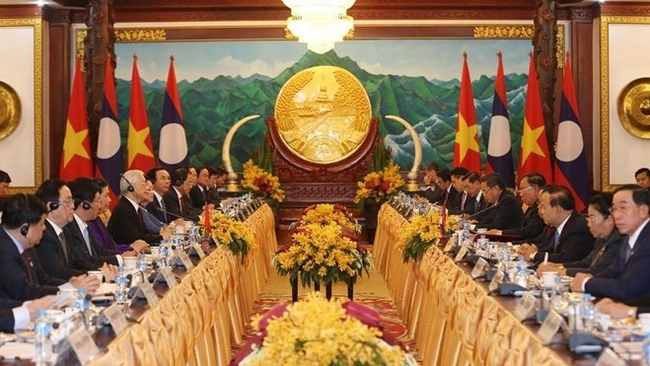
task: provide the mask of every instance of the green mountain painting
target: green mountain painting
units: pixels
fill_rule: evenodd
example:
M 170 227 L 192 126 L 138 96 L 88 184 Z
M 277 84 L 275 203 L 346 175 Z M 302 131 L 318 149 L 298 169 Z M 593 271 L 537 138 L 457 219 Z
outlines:
M 283 84 L 297 72 L 317 65 L 331 65 L 346 69 L 360 80 L 369 96 L 374 115 L 380 118 L 380 131 L 384 138 L 385 145 L 391 149 L 394 160 L 405 170 L 410 169 L 413 161 L 413 148 L 410 136 L 402 126 L 382 116 L 398 115 L 410 122 L 419 134 L 423 148 L 423 164 L 433 161 L 449 167 L 452 160 L 460 82 L 457 78 L 440 79 L 414 75 L 400 75 L 367 71 L 373 67 L 357 62 L 350 56 L 341 56 L 333 50 L 321 55 L 307 50 L 295 63 L 288 65 L 275 75 L 267 75 L 249 70 L 247 77 L 218 74 L 215 78 L 201 77 L 188 81 L 177 67 L 178 86 L 185 123 L 191 165 L 221 165 L 221 149 L 226 133 L 237 120 L 252 114 L 258 114 L 262 117 L 244 126 L 236 134 L 231 148 L 233 168 L 239 172 L 244 162 L 253 156 L 262 143 L 266 130 L 265 118 L 273 115 L 275 100 Z M 527 77 L 523 72 L 506 74 L 506 80 L 514 157 L 517 163 L 525 101 Z M 485 162 L 495 77 L 482 74 L 472 82 L 476 110 L 482 158 Z M 139 64 L 152 136 L 155 150 L 158 144 L 165 87 L 164 76 L 146 81 L 146 65 Z M 124 67 L 117 74 L 117 98 L 123 141 L 126 141 L 130 88 L 130 81 L 125 78 L 126 73 Z M 116 49 L 123 65 L 129 64 L 125 61 L 129 51 Z M 496 56 L 485 59 L 496 71 Z M 461 60 L 459 56 L 456 68 L 460 70 Z M 176 66 L 180 62 L 177 56 Z

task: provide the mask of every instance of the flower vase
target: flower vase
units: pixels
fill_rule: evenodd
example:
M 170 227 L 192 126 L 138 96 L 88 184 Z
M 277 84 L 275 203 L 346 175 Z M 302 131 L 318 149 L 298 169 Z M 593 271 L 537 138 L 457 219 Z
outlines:
M 375 234 L 377 229 L 378 221 L 377 223 L 378 213 L 380 208 L 384 201 L 370 198 L 365 200 L 364 207 L 364 212 L 365 220 L 364 227 L 366 231 L 368 238 L 368 243 L 373 245 Z
M 274 221 L 276 230 L 279 226 L 280 222 L 280 202 L 274 199 L 270 198 L 264 198 L 264 201 L 268 204 L 271 209 L 273 213 Z

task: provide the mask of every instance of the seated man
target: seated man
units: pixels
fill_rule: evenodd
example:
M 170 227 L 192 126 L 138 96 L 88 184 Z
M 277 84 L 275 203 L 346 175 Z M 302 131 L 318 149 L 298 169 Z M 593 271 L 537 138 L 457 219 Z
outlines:
M 86 288 L 91 295 L 99 286 L 99 280 L 94 276 L 87 276 L 71 277 L 67 284 L 65 280 L 48 276 L 42 268 L 35 252 L 32 248 L 40 243 L 45 227 L 47 208 L 40 199 L 32 195 L 19 194 L 9 198 L 4 205 L 3 219 L 0 229 L 0 297 L 22 301 L 32 300 L 43 296 L 57 294 L 61 289 L 70 288 Z
M 424 172 L 423 182 L 424 186 L 418 193 L 419 196 L 426 198 L 429 202 L 434 203 L 441 203 L 444 199 L 444 195 L 442 190 L 438 187 L 437 182 L 437 173 L 440 169 L 436 162 L 431 162 L 425 167 Z
M 545 224 L 539 214 L 538 207 L 538 199 L 540 191 L 546 184 L 545 178 L 540 173 L 529 173 L 521 178 L 518 192 L 522 201 L 527 207 L 527 209 L 524 215 L 522 225 L 517 228 L 505 230 L 490 230 L 487 234 L 513 236 L 523 240 L 535 238 L 543 232 Z
M 466 201 L 462 213 L 463 218 L 472 218 L 478 221 L 482 218 L 481 215 L 483 210 L 489 206 L 485 201 L 480 186 L 480 177 L 478 173 L 474 172 L 469 172 L 462 179 L 467 195 Z
M 526 243 L 519 246 L 519 253 L 529 260 L 538 263 L 546 260 L 557 263 L 582 260 L 590 253 L 594 245 L 594 237 L 590 234 L 585 217 L 575 211 L 575 201 L 568 188 L 558 185 L 547 185 L 541 193 L 539 205 L 540 214 L 547 225 L 555 228 L 551 235 L 545 237 L 539 242 L 534 244 Z
M 193 180 L 187 168 L 177 168 L 171 173 L 172 185 L 171 189 L 163 196 L 164 201 L 167 211 L 169 220 L 175 220 L 180 218 L 192 221 L 198 221 L 198 212 L 194 212 L 186 196 L 193 186 Z
M 484 217 L 477 223 L 477 227 L 502 230 L 518 228 L 521 224 L 523 217 L 523 213 L 520 205 L 514 195 L 507 191 L 505 183 L 499 174 L 495 173 L 488 173 L 480 178 L 481 189 L 487 203 L 492 205 L 492 209 L 487 211 Z
M 221 194 L 221 190 L 225 190 L 225 186 L 228 177 L 228 173 L 223 168 L 219 167 L 215 168 L 208 165 L 208 169 L 210 177 L 210 186 L 208 187 L 207 198 L 207 203 L 214 205 L 218 207 L 222 199 Z
M 629 301 L 650 294 L 650 236 L 650 192 L 636 185 L 625 185 L 618 188 L 614 194 L 612 209 L 612 215 L 617 228 L 622 235 L 626 235 L 621 250 L 611 266 L 606 270 L 596 274 L 578 273 L 571 284 L 571 290 L 576 291 L 584 291 L 598 297 L 608 297 L 618 301 Z
M 118 243 L 132 243 L 138 240 L 143 240 L 150 244 L 158 244 L 163 239 L 161 235 L 149 232 L 146 228 L 140 210 L 140 203 L 146 199 L 146 194 L 147 186 L 145 177 L 143 172 L 139 170 L 130 170 L 121 175 L 120 188 L 121 196 L 113 211 L 107 228 L 113 239 Z
M 595 274 L 604 271 L 613 263 L 621 248 L 623 239 L 616 229 L 611 213 L 612 199 L 612 194 L 608 193 L 599 193 L 591 198 L 588 205 L 588 214 L 587 219 L 588 227 L 591 233 L 596 239 L 594 248 L 587 257 L 579 261 L 573 261 L 561 263 L 554 263 L 540 264 L 537 270 L 540 273 L 546 271 L 557 271 L 562 275 L 574 276 L 579 272 Z
M 460 194 L 453 186 L 451 179 L 451 171 L 445 168 L 440 170 L 437 174 L 436 183 L 442 194 L 440 202 L 433 202 L 445 207 L 449 210 L 456 210 L 460 208 Z
M 163 198 L 164 194 L 169 191 L 171 183 L 171 178 L 169 172 L 165 169 L 161 167 L 154 167 L 147 172 L 146 175 L 147 180 L 152 183 L 153 194 L 154 196 L 152 201 L 144 206 L 145 208 L 161 222 L 167 224 L 174 220 L 174 218 L 168 218 L 166 212 L 167 210 Z

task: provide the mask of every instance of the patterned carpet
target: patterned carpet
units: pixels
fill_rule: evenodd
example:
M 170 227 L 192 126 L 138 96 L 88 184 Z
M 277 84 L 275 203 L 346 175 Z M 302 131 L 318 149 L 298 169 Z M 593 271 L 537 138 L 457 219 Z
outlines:
M 394 338 L 400 341 L 415 355 L 416 359 L 419 359 L 414 341 L 405 338 L 406 334 L 406 329 L 391 299 L 370 295 L 357 295 L 354 300 L 374 308 L 380 313 L 385 332 Z M 291 303 L 291 297 L 275 294 L 263 294 L 256 302 L 253 310 L 253 314 L 263 314 L 272 308 L 277 304 L 282 302 Z M 234 356 L 242 347 L 247 346 L 252 336 L 252 328 L 247 325 L 247 330 L 242 344 L 232 344 L 232 352 Z

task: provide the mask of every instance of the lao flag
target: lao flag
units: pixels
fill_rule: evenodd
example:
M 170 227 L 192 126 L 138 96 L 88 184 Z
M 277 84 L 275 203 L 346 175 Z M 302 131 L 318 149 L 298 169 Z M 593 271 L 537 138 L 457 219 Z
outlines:
M 546 133 L 541 100 L 534 61 L 531 52 L 528 79 L 527 95 L 522 132 L 520 156 L 520 167 L 518 173 L 520 177 L 532 172 L 536 172 L 542 175 L 547 182 L 552 182 L 552 168 Z
M 137 65 L 137 56 L 134 55 L 131 84 L 131 91 L 129 117 L 129 123 L 127 145 L 127 169 L 130 170 L 136 169 L 145 172 L 152 168 L 156 165 L 153 153 L 153 148 L 143 91 Z
M 121 138 L 118 120 L 115 84 L 110 60 L 107 60 L 104 81 L 101 116 L 99 124 L 97 154 L 96 175 L 107 181 L 110 190 L 111 198 L 113 203 L 117 202 L 115 198 L 120 194 L 119 186 L 120 182 L 120 176 L 124 169 L 124 164 L 121 146 Z
M 505 182 L 507 187 L 515 188 L 514 167 L 511 143 L 511 136 L 509 119 L 507 107 L 507 102 L 505 80 L 502 62 L 502 54 L 497 52 L 498 60 L 498 65 L 495 83 L 495 88 L 490 126 L 490 132 L 487 153 L 487 157 L 486 172 L 495 172 L 501 175 Z
M 163 108 L 159 150 L 159 154 L 160 164 L 169 171 L 181 166 L 188 166 L 188 159 L 187 155 L 188 151 L 181 106 L 173 63 L 175 59 L 171 56 Z
M 77 60 L 76 65 L 68 111 L 59 176 L 62 180 L 67 181 L 80 177 L 93 177 L 93 170 L 88 125 L 87 108 L 80 60 Z
M 476 120 L 476 116 L 470 76 L 467 61 L 467 54 L 463 53 L 463 59 L 462 78 L 461 82 L 457 124 L 452 166 L 457 167 L 464 167 L 470 171 L 481 172 L 481 166 L 478 137 L 478 126 Z
M 571 69 L 569 61 L 569 56 L 567 54 L 565 65 L 560 113 L 560 121 L 558 125 L 557 145 L 556 152 L 555 179 L 556 183 L 566 186 L 571 190 L 575 199 L 577 212 L 583 211 L 586 206 L 589 194 L 589 189 L 588 172 L 582 132 L 573 83 Z

